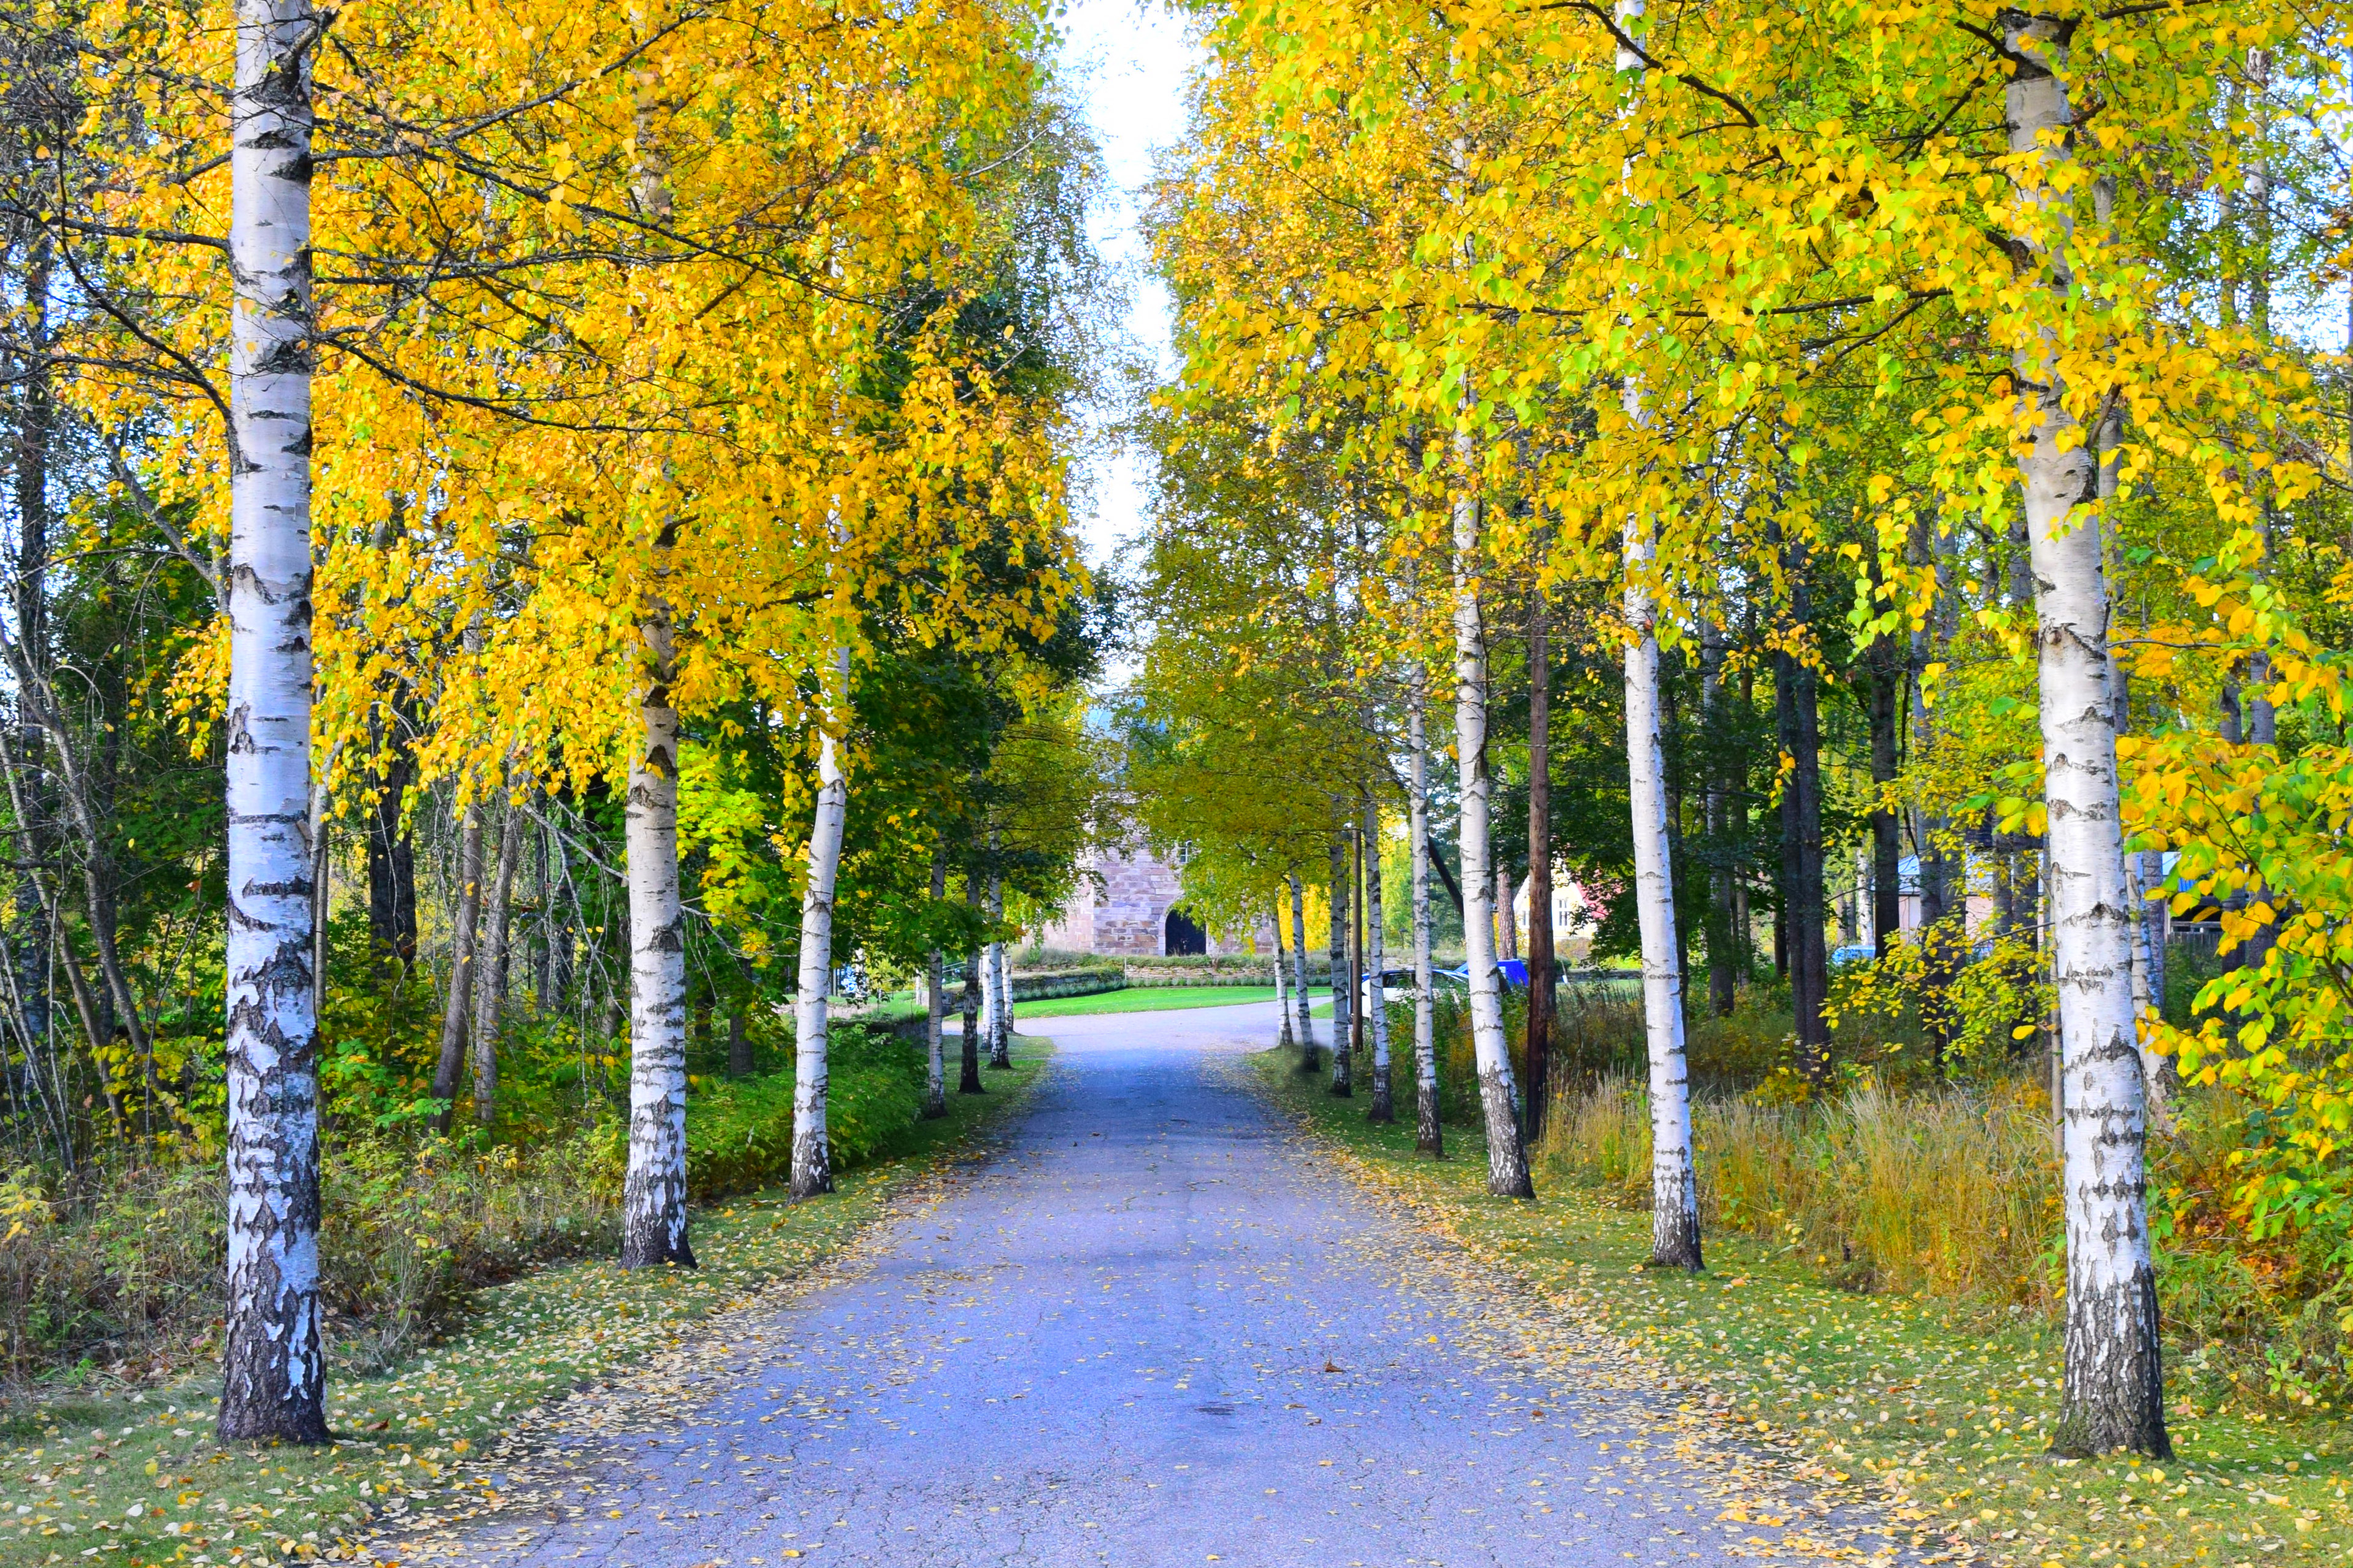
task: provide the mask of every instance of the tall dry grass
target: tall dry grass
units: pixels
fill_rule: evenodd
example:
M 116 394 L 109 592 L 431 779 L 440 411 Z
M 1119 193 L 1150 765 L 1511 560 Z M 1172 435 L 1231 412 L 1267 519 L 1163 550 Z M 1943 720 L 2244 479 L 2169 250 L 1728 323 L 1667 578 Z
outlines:
M 1837 1100 L 1779 1107 L 1726 1096 L 1704 1098 L 1694 1108 L 1703 1220 L 1711 1230 L 1737 1232 L 1794 1250 L 1831 1278 L 1852 1288 L 1923 1294 L 1985 1309 L 2050 1308 L 2060 1282 L 2050 1244 L 2058 1218 L 2058 1187 L 2042 1113 L 2021 1094 L 1947 1089 L 1910 1095 L 1867 1088 Z M 1613 1076 L 1555 1100 L 1538 1159 L 1556 1176 L 1599 1188 L 1627 1207 L 1648 1205 L 1651 1142 L 1646 1094 L 1635 1079 Z
M 321 1279 L 332 1346 L 342 1365 L 370 1369 L 396 1360 L 450 1321 L 470 1287 L 501 1279 L 536 1263 L 617 1245 L 617 1173 L 602 1144 L 585 1135 L 544 1149 L 468 1151 L 438 1140 L 411 1151 L 368 1144 L 332 1152 L 322 1165 Z M 160 1376 L 208 1354 L 219 1321 L 226 1242 L 221 1167 L 216 1160 L 191 1159 L 89 1173 L 70 1185 L 41 1185 L 28 1171 L 0 1179 L 0 1385 L 75 1367 L 133 1382 Z

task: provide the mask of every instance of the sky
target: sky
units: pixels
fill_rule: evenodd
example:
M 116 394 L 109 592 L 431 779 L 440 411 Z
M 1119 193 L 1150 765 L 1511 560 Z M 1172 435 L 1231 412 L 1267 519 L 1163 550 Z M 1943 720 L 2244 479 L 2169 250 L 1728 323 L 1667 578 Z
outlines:
M 1158 356 L 1165 373 L 1174 369 L 1169 349 L 1169 305 L 1165 290 L 1144 274 L 1145 248 L 1136 222 L 1155 150 L 1176 143 L 1184 132 L 1183 89 L 1186 69 L 1195 56 L 1178 19 L 1151 0 L 1073 0 L 1060 18 L 1064 39 L 1060 63 L 1066 78 L 1078 87 L 1115 187 L 1094 216 L 1093 238 L 1101 254 L 1127 275 L 1126 331 L 1140 347 Z M 1089 564 L 1102 568 L 1141 526 L 1145 498 L 1145 473 L 1132 454 L 1103 453 L 1090 459 L 1077 521 Z

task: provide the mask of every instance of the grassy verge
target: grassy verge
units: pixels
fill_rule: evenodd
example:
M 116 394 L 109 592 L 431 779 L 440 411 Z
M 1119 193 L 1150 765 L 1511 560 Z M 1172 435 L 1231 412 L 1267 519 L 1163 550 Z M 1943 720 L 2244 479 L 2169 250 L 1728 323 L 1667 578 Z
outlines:
M 1276 994 L 1271 986 L 1145 986 L 1071 997 L 1045 998 L 1031 1002 L 1016 1002 L 1014 1012 L 1017 1019 L 1180 1009 L 1271 1001 Z
M 2347 1433 L 2337 1419 L 2174 1412 L 2175 1461 L 2057 1459 L 2046 1451 L 2061 1371 L 2058 1346 L 2039 1329 L 1957 1332 L 1936 1307 L 1898 1295 L 1863 1295 L 1822 1285 L 1804 1258 L 1742 1237 L 1710 1237 L 1710 1271 L 1695 1277 L 1648 1271 L 1649 1215 L 1607 1206 L 1595 1192 L 1540 1171 L 1538 1202 L 1512 1205 L 1485 1197 L 1483 1145 L 1474 1133 L 1449 1126 L 1449 1160 L 1438 1164 L 1416 1158 L 1410 1124 L 1379 1129 L 1363 1121 L 1363 1100 L 1337 1100 L 1294 1071 L 1288 1053 L 1266 1052 L 1258 1060 L 1267 1091 L 1331 1145 L 1359 1181 L 1411 1202 L 1430 1222 L 1557 1307 L 1600 1325 L 1630 1348 L 1710 1387 L 1721 1398 L 1723 1417 L 1761 1441 L 1877 1481 L 1934 1518 L 1940 1531 L 1965 1541 L 1977 1561 L 2010 1566 L 2319 1563 L 2353 1556 Z
M 403 1528 L 491 1501 L 498 1482 L 468 1459 L 572 1394 L 604 1385 L 677 1342 L 696 1323 L 775 1284 L 807 1275 L 886 1213 L 894 1194 L 962 1154 L 972 1139 L 1018 1106 L 1042 1073 L 1051 1047 L 1031 1039 L 1016 1051 L 1014 1072 L 990 1074 L 987 1099 L 950 1097 L 951 1117 L 900 1134 L 886 1159 L 839 1177 L 832 1195 L 795 1205 L 773 1191 L 702 1210 L 694 1218 L 698 1269 L 626 1272 L 603 1260 L 549 1268 L 479 1293 L 459 1330 L 381 1376 L 339 1381 L 329 1388 L 333 1444 L 321 1448 L 221 1447 L 209 1435 L 216 1384 L 198 1381 L 111 1400 L 44 1405 L 0 1428 L 0 1568 L 74 1563 L 226 1564 L 349 1555 L 373 1529 Z

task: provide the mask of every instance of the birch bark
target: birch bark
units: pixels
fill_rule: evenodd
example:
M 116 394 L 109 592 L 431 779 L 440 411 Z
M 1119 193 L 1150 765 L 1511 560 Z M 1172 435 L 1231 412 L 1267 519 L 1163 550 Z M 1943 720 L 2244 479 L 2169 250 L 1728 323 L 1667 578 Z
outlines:
M 835 649 L 828 677 L 818 765 L 818 788 L 807 858 L 807 875 L 802 910 L 796 1010 L 794 1136 L 790 1194 L 797 1200 L 832 1191 L 827 1111 L 828 1079 L 828 999 L 832 965 L 832 919 L 836 884 L 846 821 L 847 788 L 835 731 L 848 721 L 849 655 L 846 647 Z
M 944 1031 L 945 1013 L 945 969 L 944 950 L 934 946 L 928 954 L 926 975 L 926 1022 L 927 1073 L 926 1097 L 921 1116 L 927 1121 L 943 1118 L 948 1114 L 945 1098 Z M 935 848 L 932 865 L 930 897 L 935 905 L 944 900 L 946 869 L 944 852 Z
M 1652 1143 L 1653 1266 L 1697 1270 L 1702 1265 L 1683 1026 L 1682 968 L 1674 905 L 1663 757 L 1660 731 L 1660 649 L 1656 627 L 1657 606 L 1649 581 L 1656 548 L 1654 520 L 1638 510 L 1626 521 L 1624 615 L 1631 639 L 1625 654 L 1624 681 L 1637 909 L 1641 937 Z M 1630 377 L 1623 390 L 1624 412 L 1637 428 L 1648 423 L 1640 383 Z M 1616 63 L 1620 72 L 1632 72 L 1638 102 L 1644 66 L 1641 55 L 1621 47 Z M 1630 31 L 1641 14 L 1640 0 L 1618 0 L 1620 26 Z
M 1011 1068 L 1009 1044 L 1012 1029 L 1011 1000 L 1007 974 L 1006 948 L 1002 941 L 992 941 L 985 950 L 984 978 L 989 1005 L 988 1065 L 992 1070 Z M 1004 916 L 1004 892 L 1002 873 L 993 870 L 988 880 L 985 911 L 993 930 L 1001 925 Z M 992 859 L 998 847 L 997 829 L 990 830 Z
M 1529 987 L 1524 1054 L 1527 1139 L 1531 1145 L 1541 1146 L 1550 1092 L 1550 1046 L 1556 990 L 1552 914 L 1550 771 L 1549 635 L 1547 607 L 1540 595 L 1531 595 L 1527 650 L 1530 681 L 1527 837 L 1529 905 L 1525 946 Z
M 1328 952 L 1330 990 L 1333 1001 L 1331 1093 L 1336 1097 L 1353 1096 L 1351 1034 L 1353 976 L 1349 971 L 1347 922 L 1350 905 L 1350 862 L 1343 833 L 1335 830 L 1328 839 Z
M 311 398 L 314 359 L 311 232 L 311 53 L 321 26 L 307 0 L 238 0 L 232 124 L 230 250 L 234 295 L 229 356 L 232 513 L 227 605 L 230 640 L 225 779 L 227 836 L 226 988 L 227 1253 L 222 1393 L 216 1429 L 221 1440 L 326 1441 L 318 1268 L 319 1185 L 315 1015 L 311 1004 L 311 880 L 304 833 L 309 798 L 311 691 Z
M 624 835 L 629 920 L 631 1063 L 628 1162 L 623 1183 L 621 1267 L 693 1266 L 686 1199 L 686 1105 L 687 986 L 677 822 L 680 722 L 670 692 L 676 677 L 675 631 L 669 595 L 679 517 L 670 510 L 659 518 L 651 544 L 647 591 L 638 613 L 639 732 L 628 768 Z M 667 173 L 653 125 L 653 83 L 641 78 L 633 182 L 638 204 L 659 225 L 672 211 Z
M 1428 778 L 1429 749 L 1426 719 L 1427 672 L 1418 662 L 1409 672 L 1408 703 L 1409 847 L 1410 859 L 1409 892 L 1415 982 L 1414 1043 L 1417 1109 L 1417 1152 L 1436 1159 L 1444 1158 L 1435 1045 L 1430 915 Z
M 2068 1257 L 2064 1393 L 2053 1448 L 2076 1455 L 2129 1448 L 2165 1457 L 2171 1450 L 2164 1425 L 2157 1291 L 2146 1215 L 2144 1089 L 2130 986 L 2129 909 L 2121 832 L 2101 524 L 2071 515 L 2097 484 L 2084 431 L 2064 404 L 2055 327 L 2039 324 L 2015 352 L 2015 370 L 2032 440 L 2019 467 L 2036 604 L 2052 973 L 2057 992 L 2063 1095 L 2063 1174 Z M 2014 11 L 2003 16 L 2010 150 L 2036 177 L 2018 177 L 2019 203 L 2068 232 L 2047 180 L 2073 157 L 2070 105 L 2063 79 L 2073 23 Z M 2023 233 L 2016 250 L 2037 272 L 2049 310 L 2063 310 L 2073 284 L 2063 247 L 2044 250 L 2045 235 Z
M 1303 888 L 1300 878 L 1294 873 L 1287 877 L 1291 903 L 1294 970 L 1293 1004 L 1296 1011 L 1300 1046 L 1303 1051 L 1302 1072 L 1311 1074 L 1318 1070 L 1320 1060 L 1312 1026 L 1306 952 Z
M 980 1075 L 979 1003 L 983 951 L 977 944 L 966 953 L 961 999 L 959 1094 L 979 1094 L 987 1092 Z M 966 871 L 965 901 L 967 909 L 977 912 L 982 906 L 980 879 L 970 870 Z
M 1513 1076 L 1501 1005 L 1494 945 L 1490 814 L 1493 785 L 1486 755 L 1488 705 L 1487 646 L 1479 598 L 1480 501 L 1471 493 L 1472 438 L 1466 430 L 1455 437 L 1455 458 L 1463 488 L 1452 506 L 1457 750 L 1460 773 L 1460 847 L 1473 1045 L 1488 1149 L 1490 1194 L 1503 1197 L 1533 1198 L 1534 1192 L 1514 1104 Z
M 640 701 L 641 739 L 629 768 L 625 826 L 626 868 L 629 903 L 631 1068 L 628 1158 L 624 1184 L 622 1267 L 693 1266 L 686 1203 L 686 1070 L 687 989 L 677 825 L 679 720 L 669 695 L 676 667 L 671 622 L 664 591 L 676 523 L 666 520 L 656 543 L 655 589 L 640 616 L 644 683 Z
M 1295 1046 L 1295 1037 L 1292 1026 L 1286 981 L 1282 900 L 1278 894 L 1275 904 L 1273 927 L 1275 948 L 1271 966 L 1280 1024 L 1280 1047 L 1290 1049 Z
M 1367 791 L 1362 815 L 1362 837 L 1364 864 L 1366 954 L 1363 1007 L 1370 1039 L 1372 1068 L 1372 1101 L 1367 1121 L 1382 1124 L 1395 1121 L 1388 1014 L 1381 978 L 1386 968 L 1378 808 L 1376 799 Z
M 1645 581 L 1655 548 L 1648 519 L 1630 518 L 1626 534 L 1625 616 L 1632 637 L 1625 655 L 1625 698 L 1638 918 L 1641 934 L 1652 1145 L 1653 1266 L 1697 1270 L 1702 1263 L 1683 1013 L 1683 979 L 1678 953 L 1658 702 L 1659 658 L 1654 602 Z M 1630 415 L 1640 418 L 1640 392 L 1630 384 L 1626 394 Z

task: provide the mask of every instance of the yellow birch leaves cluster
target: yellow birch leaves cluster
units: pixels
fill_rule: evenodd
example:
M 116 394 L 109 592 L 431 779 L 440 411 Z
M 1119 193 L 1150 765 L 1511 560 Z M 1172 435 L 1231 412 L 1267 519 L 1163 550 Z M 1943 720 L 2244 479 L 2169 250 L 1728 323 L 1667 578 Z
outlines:
M 2017 831 L 2035 828 L 2030 616 L 1993 606 L 1951 627 L 1952 572 L 1967 548 L 2011 530 L 2034 407 L 2013 366 L 2045 365 L 2106 477 L 2077 507 L 2110 543 L 2111 637 L 2133 684 L 2123 755 L 2128 847 L 2176 856 L 2165 894 L 2182 913 L 2215 910 L 2244 965 L 2208 992 L 2194 1026 L 2144 1026 L 2188 1075 L 2239 1081 L 2281 1112 L 2277 1141 L 2252 1155 L 2247 1202 L 2259 1219 L 2348 1197 L 2339 1150 L 2353 1125 L 2353 859 L 2344 847 L 2353 775 L 2340 684 L 2351 609 L 2343 544 L 2353 426 L 2340 322 L 2348 266 L 2339 175 L 2348 95 L 2346 9 L 2172 4 L 1766 5 L 1242 0 L 1198 13 L 1213 60 L 1196 86 L 1193 142 L 1172 156 L 1158 206 L 1160 259 L 1177 287 L 1186 379 L 1171 401 L 1253 429 L 1269 448 L 1339 448 L 1338 468 L 1382 479 L 1388 579 L 1437 565 L 1447 498 L 1473 488 L 1489 501 L 1482 566 L 1493 588 L 1618 581 L 1628 519 L 1648 519 L 1659 542 L 1645 583 L 1671 608 L 1660 634 L 1672 646 L 1733 603 L 1786 605 L 1792 560 L 1845 544 L 1858 586 L 1851 633 L 1930 638 L 1925 679 L 1936 744 L 1919 746 L 1908 801 L 1947 820 L 2011 799 Z M 2013 145 L 2005 95 L 2022 68 L 2004 29 L 2027 12 L 2056 40 L 2073 125 L 2032 146 Z M 1406 596 L 1366 666 L 1430 647 L 1428 591 Z M 2231 736 L 2217 717 L 2225 685 L 2281 715 L 2275 741 Z M 1783 623 L 1767 640 L 1812 659 L 1816 628 Z M 1467 469 L 1447 459 L 1458 431 L 1474 440 Z
M 314 59 L 320 146 L 313 184 L 318 327 L 314 522 L 322 758 L 338 757 L 336 783 L 364 782 L 366 728 L 398 691 L 432 694 L 422 769 L 489 784 L 616 776 L 637 729 L 640 613 L 658 594 L 677 624 L 676 704 L 688 714 L 753 701 L 782 726 L 806 726 L 825 649 L 859 647 L 877 608 L 918 637 L 977 642 L 1051 627 L 1080 575 L 1064 522 L 1062 409 L 1008 377 L 1018 347 L 971 326 L 976 304 L 1003 284 L 1013 222 L 993 172 L 1018 154 L 1042 99 L 1040 16 L 977 0 L 840 6 L 788 0 L 691 0 L 617 7 L 403 0 L 323 12 Z M 216 6 L 109 0 L 73 19 L 83 54 L 85 221 L 70 261 L 110 306 L 78 316 L 80 414 L 121 451 L 149 504 L 206 559 L 225 541 L 227 488 L 218 383 L 227 323 L 226 100 L 233 33 Z M 188 710 L 208 717 L 223 674 L 217 647 L 181 672 Z M 974 564 L 983 555 L 1024 564 L 992 575 Z

